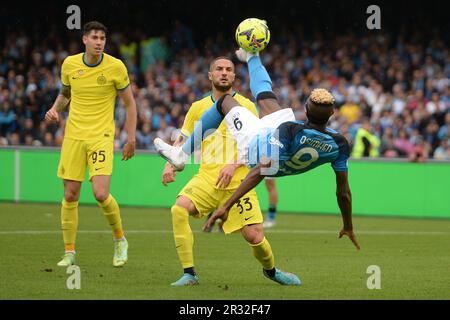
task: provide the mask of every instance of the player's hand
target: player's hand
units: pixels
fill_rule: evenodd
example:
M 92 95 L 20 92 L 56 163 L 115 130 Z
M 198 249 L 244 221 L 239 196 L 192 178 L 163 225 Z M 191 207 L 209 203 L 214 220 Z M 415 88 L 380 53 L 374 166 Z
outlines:
M 248 61 L 251 57 L 259 55 L 258 53 L 252 54 L 248 52 L 241 48 L 239 48 L 239 49 L 235 51 L 236 57 L 242 62 L 247 63 Z
M 203 231 L 205 231 L 205 232 L 209 229 L 214 225 L 216 220 L 220 218 L 224 221 L 228 218 L 228 214 L 229 210 L 228 209 L 224 209 L 224 207 L 220 207 L 222 208 L 217 209 L 206 222 L 204 226 L 203 227 Z
M 175 181 L 175 178 L 176 172 L 172 165 L 168 162 L 167 162 L 164 168 L 162 175 L 162 182 L 164 186 L 167 186 L 167 184 Z
M 356 246 L 357 250 L 360 250 L 360 247 L 357 240 L 355 235 L 353 231 L 352 230 L 348 230 L 342 229 L 339 234 L 339 238 L 342 238 L 343 234 L 344 235 L 348 236 L 355 246 Z
M 135 148 L 135 141 L 128 141 L 124 146 L 122 154 L 122 160 L 128 161 L 126 160 L 128 160 L 134 156 Z
M 56 110 L 56 109 L 52 107 L 52 108 L 47 111 L 45 115 L 45 120 L 50 123 L 59 122 L 59 114 Z
M 215 185 L 220 189 L 225 189 L 229 185 L 231 181 L 237 166 L 233 164 L 231 164 L 224 167 L 223 167 L 219 174 L 219 176 L 217 180 Z

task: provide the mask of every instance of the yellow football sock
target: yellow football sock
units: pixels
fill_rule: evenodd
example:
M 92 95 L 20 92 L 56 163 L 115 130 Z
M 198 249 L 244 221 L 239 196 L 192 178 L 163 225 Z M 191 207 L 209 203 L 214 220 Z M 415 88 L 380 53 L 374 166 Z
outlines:
M 120 213 L 120 209 L 116 201 L 110 193 L 108 197 L 104 202 L 98 202 L 98 203 L 102 210 L 104 215 L 108 221 L 108 222 L 112 228 L 114 237 L 116 239 L 120 239 L 124 237 L 124 233 L 123 231 Z
M 193 249 L 194 240 L 192 231 L 189 224 L 189 212 L 184 208 L 175 204 L 171 209 L 172 215 L 173 231 L 176 248 L 179 258 L 183 268 L 189 268 L 194 266 Z
M 63 236 L 65 247 L 65 252 L 75 252 L 75 243 L 77 231 L 78 221 L 78 201 L 74 202 L 68 202 L 63 198 L 61 209 L 61 229 L 63 232 Z
M 254 245 L 250 244 L 251 247 L 253 251 L 253 254 L 257 260 L 261 263 L 264 269 L 269 270 L 273 269 L 275 265 L 274 260 L 274 256 L 270 245 L 266 238 L 264 237 L 263 241 L 262 241 L 258 244 Z

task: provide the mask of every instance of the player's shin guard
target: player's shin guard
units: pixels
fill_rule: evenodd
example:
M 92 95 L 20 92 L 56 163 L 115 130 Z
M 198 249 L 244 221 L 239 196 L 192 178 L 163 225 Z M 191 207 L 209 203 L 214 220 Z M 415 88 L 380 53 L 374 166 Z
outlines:
M 61 211 L 61 228 L 63 233 L 63 237 L 65 246 L 65 252 L 75 252 L 75 243 L 78 224 L 78 201 L 74 202 L 68 202 L 64 199 L 62 202 Z
M 172 216 L 173 230 L 175 244 L 179 259 L 182 265 L 183 269 L 189 268 L 194 266 L 193 249 L 194 240 L 193 235 L 191 228 L 189 224 L 189 212 L 184 208 L 175 204 L 171 209 Z
M 104 202 L 98 202 L 98 204 L 101 208 L 105 217 L 112 228 L 115 240 L 124 239 L 124 235 L 120 213 L 120 209 L 115 199 L 114 199 L 110 193 L 108 197 Z
M 257 98 L 260 93 L 265 92 L 272 92 L 272 82 L 270 77 L 266 69 L 262 64 L 259 56 L 255 56 L 250 58 L 248 62 L 248 66 L 250 78 L 250 87 L 253 97 Z
M 270 245 L 266 238 L 264 237 L 263 241 L 256 245 L 250 244 L 252 248 L 253 254 L 258 261 L 260 262 L 264 269 L 268 270 L 272 270 L 275 266 L 274 260 L 274 256 Z

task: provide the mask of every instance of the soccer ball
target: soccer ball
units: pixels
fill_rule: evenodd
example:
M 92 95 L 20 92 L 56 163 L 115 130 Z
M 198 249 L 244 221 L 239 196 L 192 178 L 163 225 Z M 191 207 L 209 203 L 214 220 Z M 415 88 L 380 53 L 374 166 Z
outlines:
M 270 40 L 270 32 L 267 25 L 266 21 L 256 18 L 249 18 L 242 21 L 237 27 L 235 35 L 236 41 L 239 46 L 246 51 L 254 54 L 261 51 L 266 47 Z

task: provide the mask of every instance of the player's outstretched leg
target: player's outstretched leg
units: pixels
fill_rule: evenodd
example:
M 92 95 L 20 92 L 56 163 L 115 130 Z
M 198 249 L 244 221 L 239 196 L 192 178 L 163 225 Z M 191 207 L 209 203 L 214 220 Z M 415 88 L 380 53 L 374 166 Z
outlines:
M 234 107 L 240 104 L 231 96 L 227 94 L 214 103 L 212 107 L 205 112 L 196 124 L 194 128 L 193 133 L 186 141 L 181 148 L 172 146 L 166 143 L 161 138 L 156 138 L 154 141 L 155 146 L 160 155 L 173 165 L 176 170 L 179 171 L 183 170 L 185 165 L 188 161 L 192 152 L 200 148 L 203 139 L 207 137 L 206 133 L 212 134 L 219 126 L 228 112 Z
M 172 145 L 168 144 L 161 139 L 157 137 L 154 141 L 155 147 L 159 154 L 173 166 L 176 171 L 182 171 L 184 168 L 186 163 L 189 161 L 190 155 L 185 153 L 180 147 L 170 146 Z
M 200 147 L 202 140 L 206 138 L 205 132 L 211 133 L 219 127 L 225 116 L 233 107 L 239 106 L 239 104 L 234 98 L 229 95 L 225 95 L 214 103 L 212 107 L 204 113 L 198 122 L 195 126 L 193 133 L 186 141 L 181 148 L 172 146 L 166 143 L 161 138 L 156 138 L 154 141 L 155 146 L 160 155 L 173 165 L 175 169 L 179 171 L 183 170 L 185 165 L 189 159 L 192 152 Z M 272 82 L 265 68 L 262 64 L 261 59 L 256 55 L 249 55 L 247 60 L 250 77 L 250 85 L 252 93 L 257 99 L 260 106 L 264 113 L 267 114 L 281 110 L 281 109 L 272 90 Z
M 282 109 L 278 103 L 277 99 L 272 90 L 272 82 L 270 77 L 260 58 L 258 53 L 254 54 L 247 52 L 241 48 L 236 51 L 236 55 L 240 61 L 247 63 L 248 67 L 250 82 L 250 87 L 252 94 L 256 99 L 260 108 L 260 115 L 266 115 L 276 112 Z

